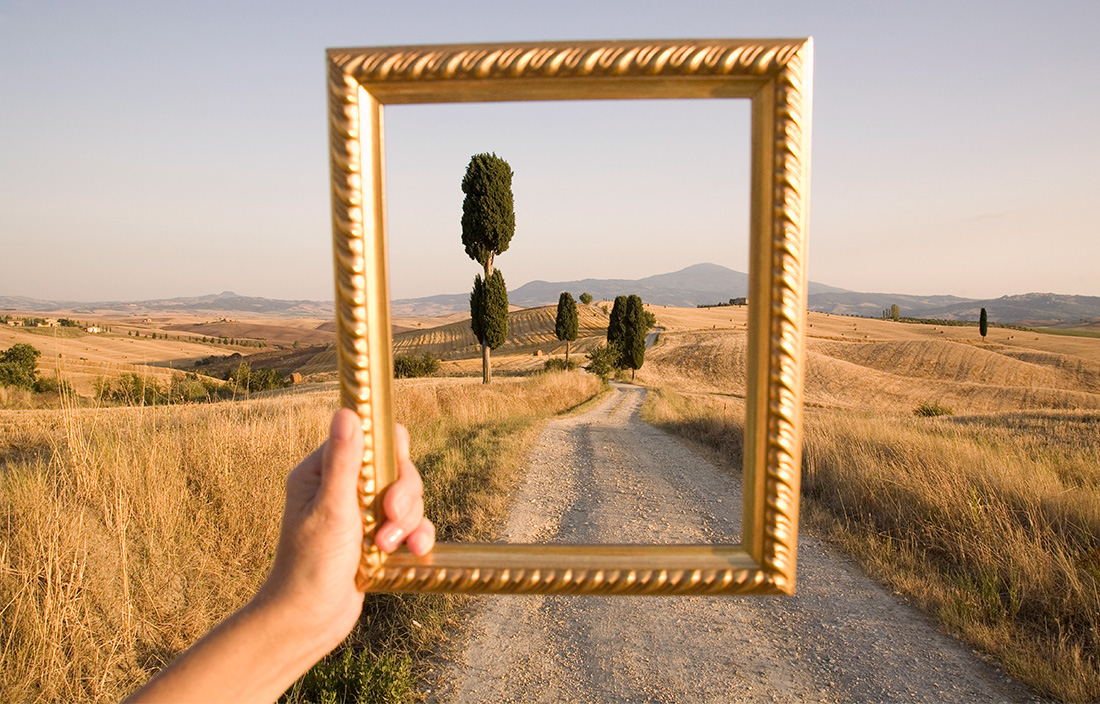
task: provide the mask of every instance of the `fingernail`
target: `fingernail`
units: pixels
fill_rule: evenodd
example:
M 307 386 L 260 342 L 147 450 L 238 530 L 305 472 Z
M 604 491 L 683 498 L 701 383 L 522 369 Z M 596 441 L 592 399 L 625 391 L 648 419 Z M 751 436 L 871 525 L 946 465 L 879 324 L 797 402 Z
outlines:
M 394 526 L 382 531 L 377 536 L 376 542 L 381 549 L 386 552 L 393 552 L 404 537 L 404 531 L 400 527 Z

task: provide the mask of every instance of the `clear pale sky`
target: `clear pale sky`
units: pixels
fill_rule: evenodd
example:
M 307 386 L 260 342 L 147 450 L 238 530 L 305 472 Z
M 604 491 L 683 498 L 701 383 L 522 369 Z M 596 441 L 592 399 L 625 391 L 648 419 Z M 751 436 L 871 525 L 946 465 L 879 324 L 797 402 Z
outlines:
M 67 2 L 0 0 L 0 294 L 75 300 L 139 299 L 199 295 L 227 290 L 273 298 L 329 299 L 332 294 L 324 51 L 325 47 L 538 40 L 727 37 L 815 37 L 810 266 L 812 280 L 855 290 L 987 298 L 1036 290 L 1100 296 L 1100 2 L 747 2 L 691 0 L 676 2 L 233 2 Z M 746 269 L 748 117 L 745 101 L 614 102 L 390 107 L 386 113 L 392 295 L 398 298 L 467 291 L 479 266 L 465 257 L 460 241 L 461 178 L 471 154 L 491 150 L 509 161 L 514 171 L 518 233 L 498 262 L 512 288 L 533 279 L 636 278 L 708 261 Z

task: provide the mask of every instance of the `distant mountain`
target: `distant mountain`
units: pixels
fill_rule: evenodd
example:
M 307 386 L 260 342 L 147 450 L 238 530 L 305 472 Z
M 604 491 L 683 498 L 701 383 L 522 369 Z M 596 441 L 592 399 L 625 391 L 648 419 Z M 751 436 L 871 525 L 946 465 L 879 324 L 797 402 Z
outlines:
M 589 279 L 561 282 L 533 281 L 509 293 L 509 302 L 526 307 L 556 304 L 562 291 L 569 291 L 577 295 L 587 290 L 597 300 L 610 299 L 623 294 L 637 294 L 645 301 L 651 304 L 684 307 L 725 302 L 732 298 L 745 297 L 748 293 L 748 275 L 716 264 L 704 263 L 691 266 L 675 272 L 655 275 L 635 280 L 613 279 Z M 810 292 L 840 292 L 845 290 L 810 281 Z
M 141 315 L 202 312 L 280 317 L 331 317 L 334 313 L 333 302 L 300 300 L 281 300 L 258 297 L 242 296 L 230 291 L 220 293 L 196 297 L 185 297 L 139 301 L 101 301 L 97 302 L 47 301 L 22 297 L 0 297 L 0 309 L 35 312 L 71 310 L 74 314 L 114 313 Z
M 570 291 L 575 297 L 587 291 L 597 300 L 609 300 L 621 294 L 636 294 L 650 304 L 684 307 L 727 302 L 732 298 L 745 297 L 748 292 L 748 275 L 719 265 L 702 263 L 674 272 L 655 275 L 639 279 L 586 279 L 560 282 L 532 281 L 509 292 L 509 304 L 530 307 L 556 304 L 562 291 Z M 395 316 L 435 316 L 469 310 L 469 293 L 462 293 L 392 301 L 391 305 Z M 842 289 L 810 281 L 809 287 L 810 293 L 843 293 Z

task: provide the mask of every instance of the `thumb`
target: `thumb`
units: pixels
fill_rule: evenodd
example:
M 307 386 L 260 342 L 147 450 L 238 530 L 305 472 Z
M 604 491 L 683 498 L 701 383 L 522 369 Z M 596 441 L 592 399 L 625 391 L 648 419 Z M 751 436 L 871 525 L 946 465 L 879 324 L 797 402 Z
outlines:
M 324 449 L 319 497 L 323 502 L 346 500 L 346 496 L 355 496 L 356 486 L 361 469 L 363 450 L 363 440 L 360 420 L 357 414 L 349 409 L 343 408 L 337 411 L 330 426 L 330 434 Z

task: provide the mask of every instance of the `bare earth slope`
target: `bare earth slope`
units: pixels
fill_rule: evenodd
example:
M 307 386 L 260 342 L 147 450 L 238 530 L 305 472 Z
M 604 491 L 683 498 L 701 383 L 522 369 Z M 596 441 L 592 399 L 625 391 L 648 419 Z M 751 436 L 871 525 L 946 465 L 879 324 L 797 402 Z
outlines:
M 475 603 L 464 649 L 438 673 L 431 702 L 1005 702 L 1038 701 L 874 583 L 843 558 L 811 536 L 800 539 L 798 593 L 791 598 L 483 597 Z M 732 472 L 637 418 L 644 390 L 620 385 L 609 398 L 587 414 L 551 422 L 533 448 L 504 536 L 509 542 L 693 542 L 737 539 L 739 528 L 740 485 Z

